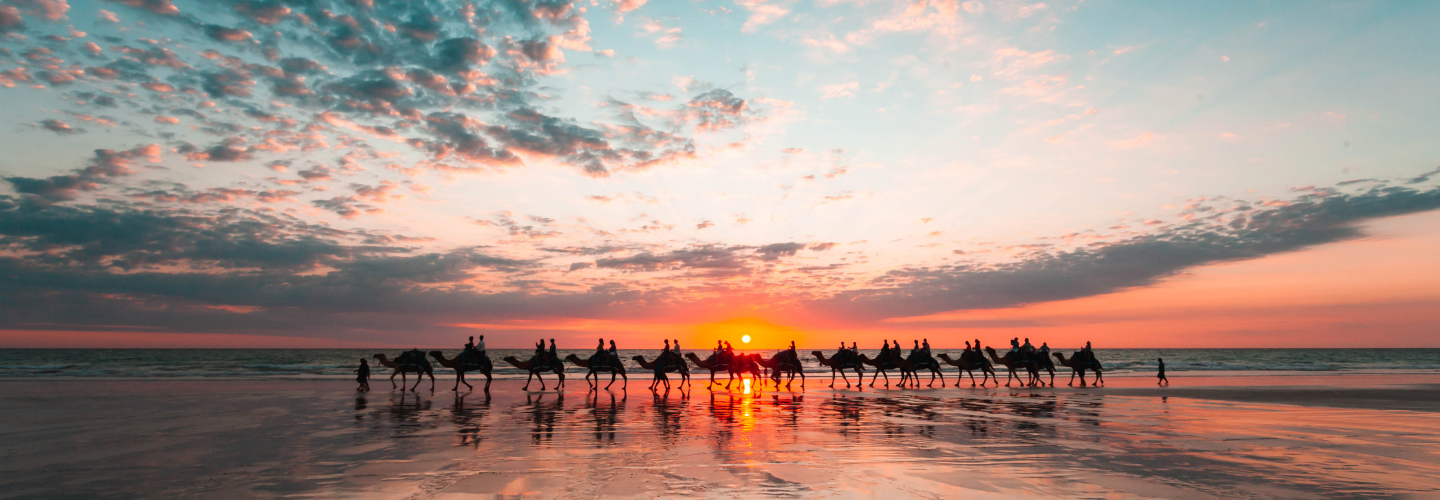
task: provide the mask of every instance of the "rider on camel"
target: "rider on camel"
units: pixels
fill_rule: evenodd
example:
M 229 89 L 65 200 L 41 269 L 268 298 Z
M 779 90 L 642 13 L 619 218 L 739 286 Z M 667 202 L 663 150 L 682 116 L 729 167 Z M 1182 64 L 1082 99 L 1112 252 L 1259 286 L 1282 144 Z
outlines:
M 618 366 L 619 362 L 618 354 L 616 345 L 613 339 L 609 343 L 609 349 L 608 351 L 610 358 L 611 363 Z
M 553 365 L 559 362 L 559 359 L 557 355 L 557 351 L 556 342 L 554 338 L 550 339 L 550 344 L 548 354 L 548 363 Z

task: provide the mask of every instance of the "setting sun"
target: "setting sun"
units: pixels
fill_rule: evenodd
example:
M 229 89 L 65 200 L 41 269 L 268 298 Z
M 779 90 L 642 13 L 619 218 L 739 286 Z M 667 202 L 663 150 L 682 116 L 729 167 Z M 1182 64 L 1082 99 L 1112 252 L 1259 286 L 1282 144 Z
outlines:
M 748 344 L 751 340 L 751 339 L 750 335 L 743 335 L 741 339 L 742 343 L 746 343 Z

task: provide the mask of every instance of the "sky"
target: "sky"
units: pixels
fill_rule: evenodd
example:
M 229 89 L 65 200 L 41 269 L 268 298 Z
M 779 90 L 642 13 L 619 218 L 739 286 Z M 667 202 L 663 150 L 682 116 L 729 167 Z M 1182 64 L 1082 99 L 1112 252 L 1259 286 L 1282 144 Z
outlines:
M 1431 2 L 1130 2 L 647 0 L 594 1 L 166 0 L 0 0 L 0 317 L 0 347 L 278 347 L 459 346 L 468 335 L 485 335 L 491 347 L 526 347 L 542 336 L 581 349 L 603 336 L 629 348 L 659 348 L 660 339 L 680 339 L 688 349 L 751 335 L 753 348 L 926 340 L 943 349 L 1026 337 L 1055 346 L 1140 347 L 1440 347 L 1440 140 L 1439 4 Z

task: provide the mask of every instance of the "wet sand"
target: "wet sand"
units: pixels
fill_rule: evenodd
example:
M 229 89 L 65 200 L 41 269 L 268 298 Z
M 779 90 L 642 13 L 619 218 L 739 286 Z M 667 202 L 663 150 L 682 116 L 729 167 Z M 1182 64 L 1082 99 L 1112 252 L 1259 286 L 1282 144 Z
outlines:
M 435 392 L 403 393 L 378 380 L 374 392 L 358 395 L 347 381 L 0 381 L 0 481 L 2 498 L 572 498 L 576 497 L 1005 498 L 1440 498 L 1440 386 L 1432 375 L 1398 383 L 1394 377 L 1257 377 L 1180 379 L 1172 388 L 1153 388 L 1153 379 L 1114 379 L 1101 389 L 1058 388 L 891 390 L 831 390 L 812 378 L 802 391 L 709 391 L 702 382 L 685 391 L 653 394 L 638 377 L 627 389 L 588 393 L 583 381 L 571 380 L 567 392 L 521 393 L 518 381 L 497 381 L 490 392 L 451 393 L 443 379 Z

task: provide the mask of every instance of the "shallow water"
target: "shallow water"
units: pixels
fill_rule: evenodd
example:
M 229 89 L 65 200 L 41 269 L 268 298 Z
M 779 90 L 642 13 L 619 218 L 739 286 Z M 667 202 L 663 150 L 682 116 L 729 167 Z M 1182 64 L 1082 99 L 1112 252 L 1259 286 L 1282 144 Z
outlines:
M 359 358 L 370 358 L 377 350 L 332 349 L 0 349 L 0 378 L 193 378 L 351 378 Z M 1169 373 L 1196 375 L 1271 375 L 1278 372 L 1391 373 L 1440 373 L 1440 349 L 1096 349 L 1096 356 L 1103 362 L 1109 376 L 1151 376 L 1157 370 L 1156 359 L 1164 356 Z M 491 349 L 488 354 L 495 366 L 494 376 L 503 379 L 524 378 L 527 374 L 501 361 L 506 355 L 528 360 L 534 351 Z M 631 371 L 641 370 L 631 358 L 637 354 L 653 360 L 659 350 L 620 350 L 619 354 Z M 805 348 L 800 351 L 808 376 L 829 374 Z M 561 358 L 571 353 L 587 360 L 594 350 L 560 350 Z M 934 354 L 947 353 L 958 359 L 961 349 L 934 349 Z M 388 376 L 388 371 L 371 361 L 374 374 Z M 438 377 L 453 377 L 452 372 L 436 365 Z M 568 364 L 567 369 L 572 375 L 583 376 L 583 370 Z M 769 357 L 779 351 L 759 351 L 751 351 Z M 693 351 L 702 358 L 708 357 L 710 351 Z M 873 358 L 879 350 L 860 350 Z M 443 350 L 452 359 L 459 350 Z M 1055 351 L 1071 355 L 1073 348 Z M 827 356 L 833 355 L 833 348 L 824 351 Z M 399 351 L 386 353 L 393 358 Z M 953 367 L 945 367 L 953 375 Z
M 1 497 L 286 497 L 529 498 L 615 496 L 938 497 L 1394 498 L 1440 494 L 1440 416 L 1434 413 L 1319 408 L 1190 400 L 1000 390 L 847 392 L 812 389 L 808 392 L 675 390 L 655 394 L 634 382 L 627 391 L 524 393 L 512 382 L 498 383 L 491 393 L 405 393 L 387 390 L 358 395 L 320 382 L 176 382 L 0 383 L 6 429 L 0 432 Z

